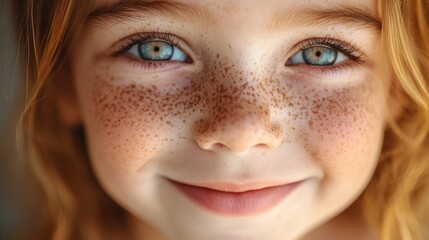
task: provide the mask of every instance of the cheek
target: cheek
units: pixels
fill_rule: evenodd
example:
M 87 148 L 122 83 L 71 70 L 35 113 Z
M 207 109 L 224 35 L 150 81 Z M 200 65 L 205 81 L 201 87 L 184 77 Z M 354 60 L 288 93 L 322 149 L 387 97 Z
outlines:
M 385 101 L 380 87 L 366 83 L 359 86 L 334 90 L 315 92 L 312 94 L 308 103 L 309 109 L 309 116 L 306 129 L 303 134 L 305 137 L 306 147 L 312 156 L 323 168 L 326 174 L 328 180 L 339 179 L 353 181 L 353 179 L 362 179 L 363 176 L 370 176 L 377 162 L 382 140 L 382 135 L 384 127 L 384 111 Z
M 132 83 L 113 78 L 96 77 L 91 87 L 90 100 L 92 109 L 88 126 L 90 133 L 89 133 L 91 148 L 98 152 L 93 158 L 96 162 L 103 158 L 104 163 L 108 163 L 118 170 L 135 171 L 156 156 L 159 156 L 161 149 L 172 148 L 181 128 L 189 117 L 189 111 L 184 111 L 186 105 L 193 105 L 186 90 L 169 89 L 168 94 L 157 89 L 156 85 L 148 85 Z M 174 83 L 170 88 L 175 88 Z

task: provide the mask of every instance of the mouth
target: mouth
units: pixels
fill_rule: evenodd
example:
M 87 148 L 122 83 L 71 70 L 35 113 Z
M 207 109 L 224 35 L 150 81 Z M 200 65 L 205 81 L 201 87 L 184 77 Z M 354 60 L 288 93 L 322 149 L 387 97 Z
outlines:
M 202 186 L 198 186 L 167 179 L 172 185 L 188 198 L 192 202 L 205 209 L 220 215 L 237 216 L 257 215 L 265 212 L 275 207 L 284 199 L 288 196 L 290 192 L 296 188 L 302 181 L 295 182 L 281 185 L 269 186 L 261 184 L 254 184 L 240 185 L 223 183 L 215 184 L 209 184 Z

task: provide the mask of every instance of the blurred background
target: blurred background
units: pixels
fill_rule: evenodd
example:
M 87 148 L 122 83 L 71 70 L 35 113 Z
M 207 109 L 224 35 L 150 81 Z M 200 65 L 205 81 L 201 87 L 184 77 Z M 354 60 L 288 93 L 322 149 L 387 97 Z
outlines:
M 37 221 L 37 212 L 40 208 L 40 201 L 38 201 L 39 191 L 27 165 L 16 149 L 16 141 L 15 137 L 16 125 L 19 118 L 19 113 L 22 108 L 25 94 L 23 75 L 23 71 L 18 58 L 19 53 L 17 49 L 15 37 L 13 33 L 12 25 L 13 17 L 10 10 L 10 1 L 6 0 L 0 0 L 0 240 L 19 239 L 32 239 L 27 237 L 35 226 L 34 225 Z

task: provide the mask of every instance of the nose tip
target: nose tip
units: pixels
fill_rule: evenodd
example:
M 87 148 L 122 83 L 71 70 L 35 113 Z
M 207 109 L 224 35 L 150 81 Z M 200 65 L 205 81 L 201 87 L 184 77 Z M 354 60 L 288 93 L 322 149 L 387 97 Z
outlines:
M 206 150 L 217 151 L 221 149 L 225 149 L 236 155 L 245 155 L 250 149 L 255 148 L 262 149 L 266 151 L 270 151 L 276 148 L 281 144 L 283 137 L 283 133 L 279 125 L 273 124 L 267 124 L 260 121 L 255 121 L 255 119 L 247 119 L 238 123 L 224 123 L 224 125 L 218 123 L 216 124 L 201 121 L 196 130 L 194 139 L 201 148 Z
M 264 151 L 269 151 L 275 149 L 281 144 L 283 137 L 283 133 L 282 128 L 278 125 L 276 119 L 281 120 L 281 115 L 275 114 L 274 107 L 270 93 L 262 84 L 263 80 L 248 76 L 241 78 L 223 76 L 213 82 L 206 82 L 208 88 L 213 90 L 208 94 L 203 97 L 205 103 L 197 121 L 194 122 L 193 129 L 194 140 L 202 149 L 214 151 L 222 149 L 227 150 L 236 155 L 240 155 L 244 154 L 253 148 L 264 149 Z

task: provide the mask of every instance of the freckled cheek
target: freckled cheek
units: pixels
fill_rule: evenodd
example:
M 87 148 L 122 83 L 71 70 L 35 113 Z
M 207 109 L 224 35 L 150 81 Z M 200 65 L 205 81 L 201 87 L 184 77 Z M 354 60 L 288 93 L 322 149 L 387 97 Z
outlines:
M 325 172 L 332 177 L 336 177 L 347 176 L 349 179 L 356 175 L 361 177 L 371 169 L 377 161 L 379 148 L 382 137 L 383 120 L 381 112 L 381 104 L 378 109 L 374 103 L 375 97 L 366 95 L 340 94 L 313 101 L 311 113 L 308 123 L 309 127 L 307 131 L 309 151 L 313 157 L 320 165 L 324 167 Z
M 93 89 L 93 122 L 92 127 L 97 138 L 92 141 L 102 150 L 105 157 L 104 161 L 108 160 L 116 166 L 132 170 L 155 157 L 159 155 L 160 150 L 167 148 L 164 146 L 173 142 L 172 133 L 177 126 L 174 115 L 175 113 L 173 107 L 169 105 L 168 101 L 159 95 L 156 89 L 138 87 L 132 84 L 124 86 L 115 86 L 107 84 Z
M 317 106 L 312 106 L 316 109 L 311 110 L 310 119 L 308 125 L 312 133 L 316 138 L 317 141 L 321 140 L 326 142 L 338 144 L 342 145 L 346 147 L 356 142 L 357 139 L 365 138 L 371 125 L 371 115 L 365 111 L 365 106 L 361 103 L 351 104 L 339 102 L 329 99 Z

